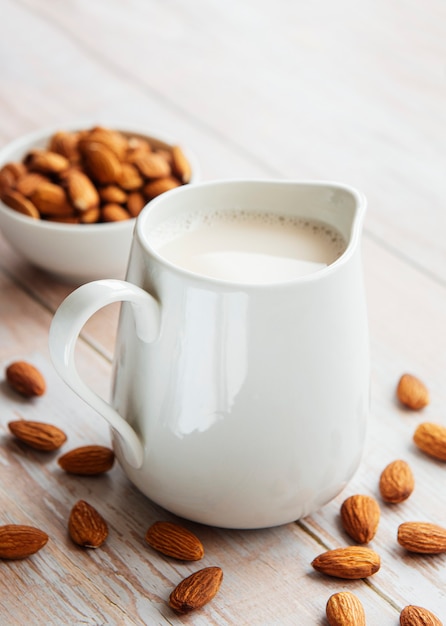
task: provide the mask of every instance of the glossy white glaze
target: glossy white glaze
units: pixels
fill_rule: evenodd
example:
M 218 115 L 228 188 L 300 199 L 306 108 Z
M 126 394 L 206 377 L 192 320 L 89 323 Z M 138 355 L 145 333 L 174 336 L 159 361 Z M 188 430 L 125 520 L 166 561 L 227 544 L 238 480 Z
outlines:
M 191 520 L 222 527 L 257 528 L 289 523 L 318 509 L 335 496 L 351 478 L 361 459 L 369 401 L 369 361 L 367 320 L 360 252 L 360 238 L 366 200 L 353 189 L 333 183 L 260 181 L 220 181 L 176 189 L 153 200 L 138 218 L 126 281 L 100 281 L 100 296 L 95 296 L 94 283 L 77 289 L 54 315 L 49 344 L 56 367 L 67 382 L 111 422 L 117 455 L 128 476 L 143 493 L 166 509 Z M 150 227 L 165 216 L 194 206 L 224 209 L 250 209 L 293 213 L 323 220 L 340 229 L 349 244 L 340 259 L 325 269 L 288 282 L 265 285 L 234 284 L 198 276 L 167 263 L 150 248 Z M 72 356 L 77 335 L 85 319 L 107 300 L 129 300 L 123 303 L 115 357 L 112 402 L 107 408 L 78 378 Z M 150 336 L 144 336 L 146 319 Z

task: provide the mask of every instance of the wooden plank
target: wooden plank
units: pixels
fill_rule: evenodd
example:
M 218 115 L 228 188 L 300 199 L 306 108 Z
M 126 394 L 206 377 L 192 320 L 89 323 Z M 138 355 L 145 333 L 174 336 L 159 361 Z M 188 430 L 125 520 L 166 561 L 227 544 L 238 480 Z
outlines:
M 6 275 L 17 284 L 36 301 L 40 303 L 52 313 L 77 285 L 65 284 L 37 268 L 32 267 L 27 261 L 22 258 L 10 247 L 0 233 L 0 266 Z M 102 309 L 89 320 L 84 328 L 83 335 L 95 349 L 101 353 L 111 361 L 119 313 L 119 304 L 112 304 Z M 5 301 L 13 300 L 8 294 L 5 286 L 5 293 L 1 294 Z M 22 317 L 17 322 L 23 323 Z
M 84 71 L 69 79 L 58 67 L 54 68 L 67 93 L 81 87 L 75 80 L 92 80 L 97 65 L 114 77 L 128 78 L 133 88 L 127 95 L 125 106 L 108 81 L 102 97 L 116 111 L 116 98 L 125 117 L 163 120 L 168 111 L 176 114 L 175 128 L 182 134 L 181 120 L 223 140 L 235 154 L 245 154 L 267 174 L 293 178 L 331 178 L 354 184 L 366 193 L 371 207 L 366 226 L 374 236 L 392 246 L 399 254 L 445 280 L 446 276 L 446 215 L 443 209 L 446 132 L 446 89 L 441 61 L 446 51 L 444 34 L 445 6 L 440 0 L 430 0 L 422 5 L 411 3 L 402 12 L 398 4 L 381 0 L 361 9 L 349 0 L 343 0 L 333 8 L 328 2 L 303 8 L 285 1 L 271 7 L 269 2 L 231 3 L 230 10 L 210 2 L 176 3 L 135 2 L 131 11 L 121 12 L 118 1 L 65 7 L 45 0 L 22 0 L 24 5 L 59 29 L 45 47 L 40 44 L 37 58 L 46 63 L 56 42 L 67 63 L 81 62 Z M 138 105 L 143 93 L 151 96 L 151 107 L 142 114 Z M 116 36 L 121 32 L 133 41 L 131 46 L 116 46 Z M 29 46 L 45 27 L 37 17 L 35 32 L 30 32 Z M 226 177 L 227 167 L 220 161 L 215 172 L 218 177 Z M 22 18 L 22 7 L 15 13 L 8 4 L 8 12 L 16 19 Z M 80 46 L 89 64 L 75 53 Z M 192 139 L 189 129 L 184 138 Z M 245 176 L 243 167 L 237 173 Z
M 442 476 L 442 464 L 431 461 L 416 451 L 410 440 L 416 424 L 423 419 L 438 419 L 446 400 L 441 374 L 445 368 L 444 334 L 432 332 L 442 328 L 443 316 L 444 289 L 431 279 L 416 272 L 366 238 L 364 247 L 365 269 L 369 303 L 373 364 L 373 394 L 368 447 L 359 471 L 354 480 L 338 499 L 305 523 L 326 546 L 344 545 L 348 540 L 339 525 L 338 512 L 341 500 L 354 492 L 367 493 L 377 496 L 377 483 L 380 472 L 389 461 L 405 457 L 416 470 L 417 489 L 413 497 L 406 503 L 397 507 L 384 506 L 379 534 L 372 544 L 383 557 L 383 569 L 370 583 L 381 593 L 389 596 L 400 608 L 408 603 L 427 604 L 440 615 L 445 609 L 444 576 L 436 570 L 444 561 L 443 557 L 410 557 L 396 544 L 396 529 L 400 522 L 419 518 L 443 524 L 438 505 L 438 486 Z M 34 317 L 33 310 L 29 308 L 28 297 L 6 281 L 2 288 L 2 318 L 12 330 L 2 337 L 2 348 L 10 358 L 14 356 L 16 337 L 22 337 L 22 342 L 27 351 L 39 350 L 45 336 L 39 329 L 20 320 Z M 420 415 L 413 415 L 402 409 L 395 402 L 394 391 L 399 375 L 407 370 L 418 374 L 428 382 L 432 392 L 432 404 Z M 102 393 L 107 394 L 108 368 L 101 378 L 103 386 Z M 80 437 L 84 432 L 84 424 L 80 421 Z M 429 333 L 425 328 L 429 319 Z M 42 413 L 52 413 L 49 408 Z
M 208 564 L 216 557 L 225 570 L 225 585 L 216 602 L 192 618 L 176 619 L 164 605 L 169 591 L 187 569 L 148 553 L 141 536 L 149 523 L 164 513 L 131 488 L 117 466 L 104 481 L 71 481 L 58 470 L 55 456 L 46 460 L 11 442 L 5 428 L 10 415 L 60 420 L 70 433 L 70 442 L 109 441 L 106 425 L 58 381 L 47 358 L 47 333 L 52 312 L 70 289 L 26 265 L 0 238 L 0 359 L 3 365 L 18 356 L 35 360 L 50 382 L 51 393 L 37 402 L 23 402 L 0 385 L 4 447 L 0 460 L 6 469 L 0 487 L 1 508 L 11 517 L 46 524 L 55 540 L 30 561 L 8 564 L 6 615 L 24 624 L 30 620 L 19 600 L 22 592 L 31 597 L 35 623 L 66 622 L 227 624 L 239 622 L 273 624 L 324 624 L 323 607 L 329 594 L 341 588 L 354 589 L 365 603 L 369 623 L 396 624 L 397 609 L 410 602 L 427 606 L 445 616 L 444 557 L 410 557 L 395 543 L 398 523 L 415 517 L 441 523 L 443 465 L 428 459 L 414 449 L 410 439 L 416 424 L 425 419 L 441 420 L 446 398 L 442 377 L 445 368 L 444 311 L 446 217 L 443 212 L 446 121 L 444 78 L 439 60 L 444 57 L 444 5 L 437 0 L 409 4 L 402 14 L 399 5 L 378 0 L 371 9 L 343 0 L 340 5 L 309 5 L 304 8 L 284 2 L 273 9 L 266 2 L 226 4 L 133 2 L 131 9 L 115 1 L 61 6 L 44 0 L 3 1 L 4 47 L 16 52 L 5 66 L 0 95 L 0 136 L 5 142 L 28 130 L 85 116 L 104 121 L 119 118 L 172 132 L 198 153 L 204 178 L 237 176 L 330 177 L 353 183 L 365 191 L 370 203 L 364 249 L 370 316 L 373 364 L 372 411 L 365 459 L 353 481 L 335 501 L 297 527 L 242 533 L 197 527 L 206 541 Z M 384 506 L 378 535 L 372 544 L 383 557 L 383 569 L 366 584 L 328 580 L 312 572 L 309 563 L 324 547 L 349 543 L 339 524 L 339 507 L 344 497 L 358 491 L 377 495 L 378 474 L 388 461 L 401 457 L 411 461 L 418 482 L 412 498 L 400 506 Z M 104 310 L 87 325 L 80 351 L 80 363 L 100 392 L 107 395 L 117 309 Z M 113 538 L 100 553 L 73 552 L 64 528 L 71 504 L 78 497 L 92 498 L 111 524 Z M 432 391 L 432 404 L 420 414 L 412 415 L 395 404 L 394 391 L 399 374 L 408 370 L 423 377 Z M 121 33 L 127 45 L 116 45 L 116 33 Z
M 154 90 L 140 85 L 130 73 L 117 71 L 108 62 L 104 63 L 98 55 L 58 26 L 53 15 L 47 14 L 36 4 L 27 7 L 25 2 L 5 0 L 2 6 L 2 16 L 9 26 L 3 42 L 5 49 L 17 50 L 17 33 L 20 33 L 20 51 L 5 64 L 0 95 L 0 140 L 3 145 L 27 132 L 51 126 L 62 127 L 70 123 L 93 124 L 121 124 L 145 128 L 170 137 L 194 153 L 199 163 L 201 179 L 265 175 L 265 168 L 242 149 L 235 151 L 223 134 L 212 131 L 178 108 L 178 102 L 169 102 Z M 73 18 L 78 25 L 90 19 L 83 8 Z M 114 8 L 121 11 L 121 4 Z

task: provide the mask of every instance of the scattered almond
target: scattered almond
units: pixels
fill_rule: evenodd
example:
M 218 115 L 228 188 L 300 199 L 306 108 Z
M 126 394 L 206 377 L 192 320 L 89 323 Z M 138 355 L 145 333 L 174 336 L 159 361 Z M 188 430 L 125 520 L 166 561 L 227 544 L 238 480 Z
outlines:
M 413 492 L 415 485 L 414 477 L 411 469 L 408 463 L 403 460 L 396 460 L 387 465 L 382 472 L 379 481 L 379 490 L 384 501 L 390 503 L 400 503 L 407 499 Z
M 169 522 L 155 522 L 147 531 L 145 538 L 148 544 L 154 549 L 168 556 L 183 560 L 188 560 L 192 561 L 199 560 L 204 556 L 204 549 L 202 543 L 192 532 L 177 524 Z
M 44 532 L 32 526 L 14 524 L 0 525 L 0 558 L 5 559 L 20 559 L 25 558 L 39 551 L 48 541 L 48 535 Z
M 96 475 L 106 472 L 112 468 L 115 456 L 113 451 L 110 448 L 98 445 L 88 445 L 73 449 L 61 456 L 58 460 L 60 467 L 69 473 L 81 475 Z
M 9 429 L 14 436 L 31 447 L 38 450 L 45 451 L 53 451 L 61 447 L 67 438 L 65 433 L 60 429 L 54 425 L 28 420 L 21 419 L 14 421 L 8 423 Z
M 27 397 L 40 396 L 44 394 L 46 389 L 46 382 L 39 370 L 29 363 L 24 361 L 17 361 L 10 364 L 6 369 L 6 380 L 13 389 L 19 393 Z
M 418 606 L 410 605 L 402 609 L 400 616 L 400 626 L 443 626 L 443 623 L 432 613 L 426 609 Z
M 446 461 L 446 427 L 435 423 L 428 422 L 424 422 L 417 427 L 414 434 L 413 439 L 418 448 L 428 455 L 438 460 Z
M 380 516 L 380 508 L 378 502 L 372 497 L 365 495 L 353 495 L 348 498 L 342 503 L 341 510 L 341 520 L 344 528 L 348 535 L 357 542 L 361 544 L 365 544 L 372 540 L 376 533 L 379 524 Z
M 400 402 L 412 410 L 420 410 L 429 404 L 430 399 L 428 390 L 422 381 L 410 374 L 404 374 L 400 379 L 397 388 L 397 396 Z
M 446 552 L 446 529 L 436 524 L 424 522 L 405 522 L 398 527 L 397 540 L 400 545 L 410 552 L 422 554 L 438 554 Z
M 108 535 L 108 528 L 107 524 L 103 518 L 93 506 L 80 499 L 73 507 L 70 514 L 68 525 L 69 534 L 73 542 L 83 547 L 92 548 L 98 548 L 104 543 Z
M 380 569 L 380 558 L 378 554 L 371 549 L 359 546 L 349 546 L 335 549 L 324 552 L 314 559 L 312 563 L 313 568 L 317 571 L 330 576 L 346 579 L 356 579 L 365 578 L 374 574 Z
M 221 585 L 223 573 L 220 567 L 206 567 L 192 574 L 180 582 L 170 595 L 169 600 L 169 605 L 177 614 L 182 615 L 201 608 L 215 597 Z
M 361 603 L 357 596 L 350 592 L 346 591 L 333 594 L 329 599 L 326 606 L 326 615 L 330 626 L 366 626 L 365 612 Z

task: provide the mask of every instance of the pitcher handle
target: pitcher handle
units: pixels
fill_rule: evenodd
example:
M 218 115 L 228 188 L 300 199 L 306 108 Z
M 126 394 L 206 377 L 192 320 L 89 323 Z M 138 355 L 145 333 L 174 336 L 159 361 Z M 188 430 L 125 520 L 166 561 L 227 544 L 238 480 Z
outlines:
M 56 369 L 63 380 L 83 399 L 103 416 L 112 428 L 127 462 L 134 468 L 139 468 L 143 461 L 143 446 L 138 436 L 134 430 L 109 403 L 104 400 L 85 383 L 78 373 L 75 363 L 75 346 L 81 330 L 89 318 L 102 307 L 115 302 L 125 301 L 131 304 L 135 322 L 136 334 L 143 342 L 152 342 L 159 332 L 160 310 L 159 304 L 152 296 L 142 289 L 126 281 L 111 279 L 105 279 L 84 284 L 71 293 L 61 304 L 54 315 L 49 332 L 49 346 L 51 358 Z

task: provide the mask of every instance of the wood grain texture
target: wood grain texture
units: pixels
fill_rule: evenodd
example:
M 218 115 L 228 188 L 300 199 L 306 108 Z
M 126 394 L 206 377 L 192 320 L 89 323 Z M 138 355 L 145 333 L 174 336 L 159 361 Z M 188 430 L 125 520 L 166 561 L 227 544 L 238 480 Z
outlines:
M 199 159 L 202 179 L 252 177 L 335 179 L 358 186 L 369 200 L 363 247 L 369 316 L 372 362 L 371 412 L 366 448 L 359 471 L 338 497 L 316 514 L 296 524 L 259 531 L 228 531 L 185 522 L 205 543 L 204 565 L 220 565 L 225 572 L 221 592 L 207 607 L 188 617 L 176 617 L 166 604 L 170 590 L 195 567 L 157 555 L 143 542 L 145 531 L 154 520 L 174 518 L 135 491 L 117 464 L 109 474 L 93 479 L 68 476 L 57 466 L 57 455 L 31 451 L 11 437 L 6 422 L 22 417 L 56 423 L 69 434 L 62 451 L 91 442 L 109 446 L 110 436 L 104 421 L 61 383 L 48 357 L 48 331 L 52 313 L 74 287 L 60 282 L 24 262 L 0 235 L 0 371 L 14 359 L 28 359 L 43 371 L 49 386 L 44 397 L 27 402 L 9 389 L 0 374 L 0 523 L 33 523 L 50 534 L 48 546 L 26 561 L 2 563 L 2 620 L 9 625 L 109 624 L 113 625 L 224 624 L 325 626 L 325 602 L 333 592 L 350 589 L 362 600 L 370 626 L 394 626 L 405 604 L 424 605 L 444 620 L 446 615 L 445 556 L 410 556 L 395 542 L 398 523 L 415 520 L 444 524 L 444 464 L 425 457 L 411 442 L 416 425 L 425 419 L 446 423 L 444 373 L 446 369 L 446 214 L 444 210 L 446 158 L 445 4 L 440 0 L 400 3 L 394 0 L 295 3 L 282 1 L 173 2 L 103 0 L 56 3 L 45 0 L 3 0 L 1 41 L 0 146 L 28 131 L 74 122 L 135 124 L 167 134 L 191 148 Z M 365 492 L 379 499 L 378 480 L 383 467 L 396 458 L 408 460 L 416 477 L 415 491 L 406 503 L 382 506 L 380 527 L 371 545 L 382 557 L 382 568 L 369 582 L 332 580 L 311 570 L 311 560 L 327 548 L 351 544 L 339 521 L 339 506 L 348 495 Z M 78 348 L 79 369 L 102 397 L 108 397 L 118 305 L 101 310 L 86 324 Z M 73 546 L 67 534 L 68 514 L 74 502 L 82 498 L 94 505 L 110 525 L 110 538 L 95 552 Z M 419 376 L 430 388 L 432 403 L 416 415 L 399 406 L 394 396 L 398 377 L 406 371 Z
M 47 0 L 23 0 L 23 4 L 48 19 L 69 51 L 78 46 L 89 52 L 95 61 L 114 76 L 125 77 L 140 91 L 178 111 L 214 136 L 223 137 L 237 152 L 244 152 L 267 173 L 288 177 L 329 178 L 347 181 L 364 190 L 373 208 L 366 224 L 375 237 L 390 244 L 400 254 L 445 279 L 446 251 L 440 232 L 446 232 L 446 216 L 442 210 L 445 187 L 446 87 L 444 73 L 444 23 L 446 11 L 442 0 L 430 0 L 428 5 L 377 2 L 372 5 L 344 0 L 333 6 L 321 0 L 304 9 L 300 3 L 234 2 L 220 6 L 213 2 L 166 3 L 154 9 L 153 3 L 135 2 L 122 16 L 117 3 L 96 2 L 91 4 L 52 7 Z M 133 37 L 132 46 L 116 46 L 116 33 Z M 433 231 L 430 225 L 434 219 L 441 231 Z M 81 16 L 84 28 L 76 28 Z M 111 108 L 123 103 L 119 98 Z

